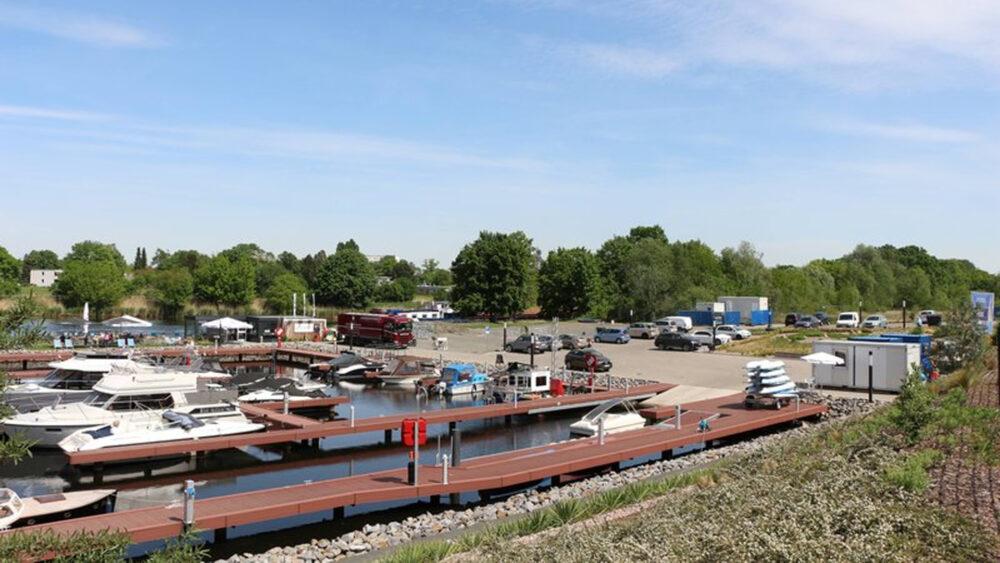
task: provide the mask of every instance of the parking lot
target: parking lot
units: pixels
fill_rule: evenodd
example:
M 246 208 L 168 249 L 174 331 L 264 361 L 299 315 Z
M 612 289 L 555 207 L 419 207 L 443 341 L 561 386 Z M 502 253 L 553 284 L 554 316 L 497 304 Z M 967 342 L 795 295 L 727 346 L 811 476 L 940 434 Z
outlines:
M 614 365 L 613 375 L 630 376 L 658 381 L 742 391 L 744 387 L 743 365 L 754 358 L 722 352 L 710 352 L 705 348 L 695 352 L 657 351 L 652 340 L 634 339 L 624 344 L 595 343 L 594 347 L 610 358 Z M 528 361 L 528 354 L 503 352 L 503 327 L 491 326 L 489 330 L 479 327 L 439 334 L 447 339 L 447 350 L 434 351 L 433 338 L 420 338 L 416 348 L 438 354 L 447 359 L 493 364 L 498 353 L 503 355 L 505 361 Z M 565 322 L 559 324 L 554 333 L 592 336 L 598 324 Z M 801 360 L 784 358 L 789 376 L 796 381 L 806 381 L 811 375 L 811 366 Z M 562 367 L 566 350 L 553 353 L 548 352 L 536 355 L 536 364 Z M 555 327 L 551 323 L 533 325 L 533 330 L 539 334 L 552 334 Z M 508 342 L 523 332 L 510 329 L 508 333 Z

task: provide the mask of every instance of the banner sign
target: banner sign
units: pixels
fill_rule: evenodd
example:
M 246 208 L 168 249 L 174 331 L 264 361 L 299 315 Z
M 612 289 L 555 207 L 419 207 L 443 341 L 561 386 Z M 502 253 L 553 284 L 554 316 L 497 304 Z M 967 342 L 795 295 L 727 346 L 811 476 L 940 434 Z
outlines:
M 972 306 L 975 311 L 978 321 L 985 332 L 992 333 L 995 319 L 994 320 L 995 295 L 991 292 L 984 292 L 972 291 L 971 296 Z

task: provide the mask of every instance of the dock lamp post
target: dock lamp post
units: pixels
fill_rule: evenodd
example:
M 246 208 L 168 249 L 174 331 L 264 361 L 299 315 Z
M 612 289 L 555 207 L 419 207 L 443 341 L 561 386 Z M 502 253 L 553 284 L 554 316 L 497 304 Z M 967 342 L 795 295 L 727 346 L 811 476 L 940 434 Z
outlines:
M 869 403 L 873 403 L 873 351 L 869 349 L 868 368 L 868 399 Z
M 902 328 L 904 332 L 906 329 L 906 325 L 907 317 L 906 312 L 907 304 L 906 299 L 902 300 Z
M 710 306 L 708 310 L 710 315 L 712 327 L 712 339 L 710 345 L 710 351 L 714 352 L 716 347 L 716 328 L 717 326 L 714 309 Z
M 864 320 L 863 309 L 863 300 L 859 300 L 858 317 L 858 322 L 859 324 L 857 328 L 862 328 L 863 318 Z
M 195 520 L 195 512 L 194 502 L 196 494 L 195 484 L 193 480 L 185 480 L 185 487 L 183 492 L 184 498 L 183 525 L 185 532 L 189 531 L 193 528 Z

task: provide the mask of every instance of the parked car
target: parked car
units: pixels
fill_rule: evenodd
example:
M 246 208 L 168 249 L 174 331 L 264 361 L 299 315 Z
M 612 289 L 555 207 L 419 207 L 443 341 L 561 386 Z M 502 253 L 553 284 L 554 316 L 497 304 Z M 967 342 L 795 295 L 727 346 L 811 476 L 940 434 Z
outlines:
M 654 343 L 657 348 L 663 350 L 670 350 L 693 351 L 701 346 L 701 341 L 693 336 L 684 332 L 662 331 L 656 338 Z
M 752 334 L 749 330 L 733 325 L 720 325 L 716 327 L 716 332 L 728 335 L 734 340 L 740 340 L 752 337 Z
M 838 316 L 836 324 L 836 328 L 858 328 L 860 324 L 859 314 L 856 312 L 841 312 Z
M 555 339 L 559 349 L 573 350 L 586 347 L 588 344 L 588 339 L 582 335 L 560 334 Z
M 693 322 L 691 318 L 686 316 L 668 316 L 655 321 L 655 323 L 662 331 L 663 329 L 678 330 L 686 332 L 693 328 Z
M 532 335 L 523 334 L 506 345 L 505 350 L 508 352 L 531 353 L 533 347 L 535 353 L 539 353 L 552 350 L 553 338 L 548 335 L 534 335 L 534 345 L 532 345 Z
M 712 331 L 703 329 L 690 333 L 690 335 L 706 346 L 711 346 L 713 343 L 713 336 Z M 732 338 L 728 335 L 723 333 L 716 332 L 714 339 L 714 345 L 719 346 L 730 342 Z
M 935 326 L 940 324 L 941 315 L 933 310 L 921 310 L 916 317 L 916 324 L 919 326 Z
M 594 339 L 596 342 L 613 343 L 623 344 L 629 342 L 631 338 L 628 329 L 615 327 L 607 328 L 598 328 L 598 329 Z
M 603 372 L 609 371 L 613 365 L 610 359 L 599 351 L 593 348 L 580 348 L 582 349 L 572 350 L 566 354 L 564 362 L 565 367 L 570 370 L 585 371 L 589 370 L 586 359 L 588 355 L 594 356 L 598 362 L 594 371 Z
M 786 315 L 784 322 L 785 326 L 794 326 L 798 322 L 801 317 L 801 315 L 797 313 L 790 313 Z
M 887 320 L 885 316 L 880 314 L 875 315 L 871 315 L 867 317 L 862 324 L 862 328 L 870 329 L 881 328 L 887 328 L 888 324 Z
M 826 325 L 830 324 L 830 317 L 824 312 L 816 312 L 813 316 L 818 320 L 821 325 Z
M 820 321 L 815 317 L 810 315 L 806 315 L 801 317 L 795 324 L 795 328 L 815 328 L 821 325 Z
M 654 323 L 641 322 L 639 323 L 633 323 L 629 326 L 628 333 L 631 338 L 635 338 L 650 339 L 655 338 L 660 331 L 660 328 Z

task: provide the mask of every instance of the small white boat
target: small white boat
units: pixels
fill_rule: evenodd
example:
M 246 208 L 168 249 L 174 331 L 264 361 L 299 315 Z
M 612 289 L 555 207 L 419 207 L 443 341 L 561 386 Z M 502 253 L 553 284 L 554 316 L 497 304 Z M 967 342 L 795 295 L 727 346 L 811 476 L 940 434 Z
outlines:
M 599 431 L 600 420 L 604 420 L 604 434 L 610 434 L 643 428 L 646 423 L 646 419 L 636 412 L 630 401 L 622 398 L 607 401 L 599 405 L 586 414 L 581 420 L 574 423 L 570 426 L 570 435 L 589 436 L 596 436 Z M 617 408 L 620 412 L 609 412 Z
M 388 386 L 411 387 L 425 379 L 436 379 L 441 375 L 432 362 L 425 359 L 413 356 L 399 356 L 392 359 L 376 377 L 383 383 Z
M 758 384 L 762 386 L 769 386 L 780 385 L 791 381 L 787 375 L 780 375 L 776 376 L 753 377 L 748 379 L 747 383 L 754 384 Z
M 59 446 L 67 453 L 102 449 L 112 447 L 167 442 L 181 440 L 207 438 L 256 432 L 264 429 L 265 425 L 248 421 L 245 416 L 203 421 L 190 415 L 169 410 L 164 411 L 160 419 L 153 421 L 116 423 L 78 431 L 59 442 Z
M 105 512 L 113 507 L 116 491 L 109 489 L 97 489 L 85 491 L 60 493 L 21 498 L 12 489 L 0 488 L 0 529 L 5 529 L 57 521 L 84 515 Z
M 294 389 L 266 388 L 260 388 L 238 396 L 238 401 L 247 403 L 266 402 L 279 402 L 283 401 L 287 391 L 289 401 L 299 401 L 325 397 L 322 393 L 316 394 L 312 393 L 308 394 L 303 394 Z
M 796 384 L 790 381 L 786 383 L 774 386 L 765 386 L 753 391 L 762 395 L 773 395 L 785 393 L 796 389 Z

